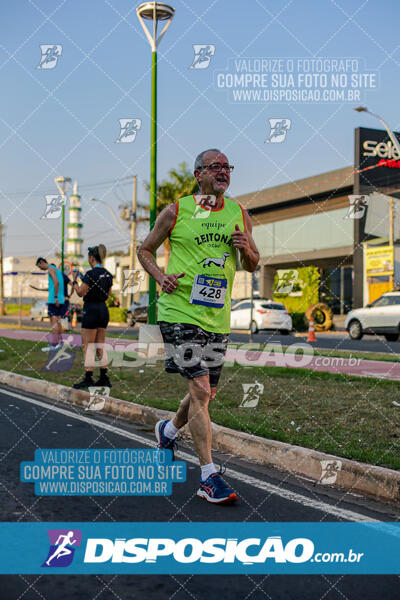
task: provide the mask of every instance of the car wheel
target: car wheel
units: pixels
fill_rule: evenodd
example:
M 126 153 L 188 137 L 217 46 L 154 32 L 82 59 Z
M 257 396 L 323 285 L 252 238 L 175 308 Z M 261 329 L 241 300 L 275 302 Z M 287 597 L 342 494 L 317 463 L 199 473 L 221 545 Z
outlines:
M 279 330 L 279 333 L 282 335 L 289 335 L 289 330 L 283 329 L 284 330 Z
M 257 323 L 253 320 L 251 323 L 251 328 L 250 326 L 251 333 L 255 334 L 258 333 L 258 328 Z
M 398 340 L 399 336 L 399 334 L 397 333 L 386 333 L 388 334 L 384 334 L 385 339 L 389 342 L 394 342 Z
M 350 322 L 348 329 L 348 332 L 351 339 L 356 340 L 360 340 L 363 336 L 363 334 L 361 324 L 357 319 L 355 319 Z
M 134 327 L 136 322 L 132 317 L 129 322 L 129 325 L 132 327 Z

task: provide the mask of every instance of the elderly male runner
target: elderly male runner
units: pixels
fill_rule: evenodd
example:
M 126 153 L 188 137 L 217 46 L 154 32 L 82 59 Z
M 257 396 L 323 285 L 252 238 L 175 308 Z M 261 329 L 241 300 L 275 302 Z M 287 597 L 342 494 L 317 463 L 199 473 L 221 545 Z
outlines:
M 201 468 L 200 486 L 197 495 L 213 503 L 233 502 L 238 498 L 217 472 L 211 457 L 211 424 L 207 405 L 215 397 L 230 333 L 231 291 L 236 269 L 237 248 L 240 253 L 241 264 L 246 271 L 254 272 L 259 260 L 259 254 L 251 234 L 252 228 L 249 216 L 237 202 L 223 196 L 230 183 L 230 173 L 233 169 L 225 155 L 215 148 L 199 153 L 195 162 L 194 173 L 201 190 L 201 195 L 184 197 L 162 210 L 153 228 L 138 251 L 139 260 L 148 273 L 158 282 L 162 290 L 158 304 L 158 319 L 166 350 L 166 372 L 179 373 L 189 380 L 189 392 L 182 401 L 174 419 L 157 422 L 155 431 L 159 448 L 174 450 L 177 431 L 188 423 Z M 166 275 L 159 269 L 153 255 L 168 236 L 170 241 L 171 253 Z

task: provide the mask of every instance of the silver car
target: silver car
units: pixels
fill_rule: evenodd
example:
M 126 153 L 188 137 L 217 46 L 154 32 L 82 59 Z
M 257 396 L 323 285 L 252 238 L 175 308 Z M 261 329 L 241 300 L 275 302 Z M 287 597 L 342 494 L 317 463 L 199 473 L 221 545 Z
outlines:
M 47 302 L 43 300 L 38 300 L 31 306 L 30 313 L 31 319 L 38 319 L 42 321 L 46 318 L 48 318 L 48 309 Z
M 379 334 L 384 336 L 387 341 L 397 341 L 399 336 L 400 326 L 400 292 L 388 292 L 365 307 L 356 309 L 348 313 L 345 323 L 345 327 L 348 332 L 351 339 L 356 340 L 361 339 L 365 333 Z
M 253 313 L 251 316 L 251 299 L 244 299 L 234 304 L 231 309 L 231 329 L 243 329 L 247 330 L 251 329 L 252 333 L 256 333 L 260 330 L 277 330 L 283 334 L 288 334 L 292 329 L 292 320 L 288 312 L 283 304 L 262 298 L 253 298 Z

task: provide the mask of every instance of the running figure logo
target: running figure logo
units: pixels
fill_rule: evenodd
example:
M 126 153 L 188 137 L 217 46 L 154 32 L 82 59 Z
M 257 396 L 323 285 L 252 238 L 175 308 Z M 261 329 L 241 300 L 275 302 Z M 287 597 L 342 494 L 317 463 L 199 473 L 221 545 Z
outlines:
M 106 386 L 91 386 L 87 389 L 89 389 L 90 396 L 89 401 L 86 407 L 85 406 L 85 411 L 91 411 L 95 412 L 102 411 L 105 405 L 106 400 L 110 395 L 110 387 Z
M 195 218 L 202 219 L 208 218 L 211 214 L 212 211 L 204 208 L 205 203 L 209 206 L 216 206 L 216 197 L 213 195 L 206 195 L 196 194 L 195 199 L 196 204 L 194 212 L 191 218 Z
M 265 141 L 265 143 L 282 143 L 286 138 L 287 133 L 291 127 L 291 120 L 283 118 L 282 119 L 273 118 L 269 119 L 270 131 L 269 137 Z
M 336 482 L 338 474 L 342 467 L 342 462 L 338 460 L 320 460 L 321 468 L 321 476 L 319 480 L 319 484 L 332 484 Z
M 58 64 L 58 60 L 62 53 L 62 45 L 55 45 L 40 45 L 41 53 L 41 57 L 39 65 L 37 65 L 36 69 L 53 69 Z
M 141 128 L 141 119 L 137 118 L 131 119 L 119 119 L 120 128 L 120 132 L 119 136 L 115 142 L 116 143 L 129 143 L 133 142 L 136 138 L 137 131 Z
M 279 277 L 277 287 L 276 285 L 275 292 L 277 294 L 290 294 L 292 291 L 295 284 L 298 280 L 298 275 L 299 275 L 297 270 L 288 270 L 283 273 L 281 277 Z
M 123 283 L 121 291 L 122 294 L 133 294 L 139 291 L 141 284 L 145 278 L 145 270 L 135 270 L 123 269 Z
M 192 69 L 204 69 L 208 67 L 210 63 L 211 59 L 215 53 L 215 45 L 207 44 L 194 44 L 193 46 L 194 54 L 194 58 L 192 63 L 189 68 Z
M 53 530 L 46 530 L 49 537 L 50 545 L 48 555 L 45 561 L 41 566 L 44 567 L 68 567 L 72 562 L 76 548 L 81 545 L 82 533 L 80 530 L 71 530 L 51 529 Z
M 242 384 L 243 390 L 244 392 L 242 401 L 239 406 L 245 408 L 253 408 L 257 407 L 260 397 L 264 390 L 264 385 L 259 383 L 257 380 L 253 383 L 249 384 Z
M 46 203 L 45 210 L 44 214 L 41 217 L 41 219 L 57 219 L 61 216 L 62 208 L 65 204 L 65 197 L 58 195 L 45 195 L 45 199 Z
M 72 335 L 67 338 L 59 349 L 54 351 L 50 351 L 48 360 L 42 370 L 43 371 L 64 372 L 69 370 L 72 368 L 75 358 L 74 346 L 72 343 L 73 337 Z
M 348 211 L 344 218 L 349 219 L 360 219 L 364 216 L 366 211 L 369 204 L 369 197 L 365 195 L 349 195 L 349 206 Z

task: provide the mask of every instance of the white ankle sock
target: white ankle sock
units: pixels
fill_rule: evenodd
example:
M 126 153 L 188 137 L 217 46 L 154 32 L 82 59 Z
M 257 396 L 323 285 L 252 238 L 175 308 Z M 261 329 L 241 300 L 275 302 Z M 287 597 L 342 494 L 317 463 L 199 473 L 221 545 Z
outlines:
M 211 475 L 217 472 L 214 463 L 209 463 L 209 464 L 201 466 L 201 480 L 204 481 Z
M 170 439 L 174 439 L 179 430 L 179 429 L 174 426 L 172 420 L 170 420 L 166 425 L 164 429 L 164 435 Z

